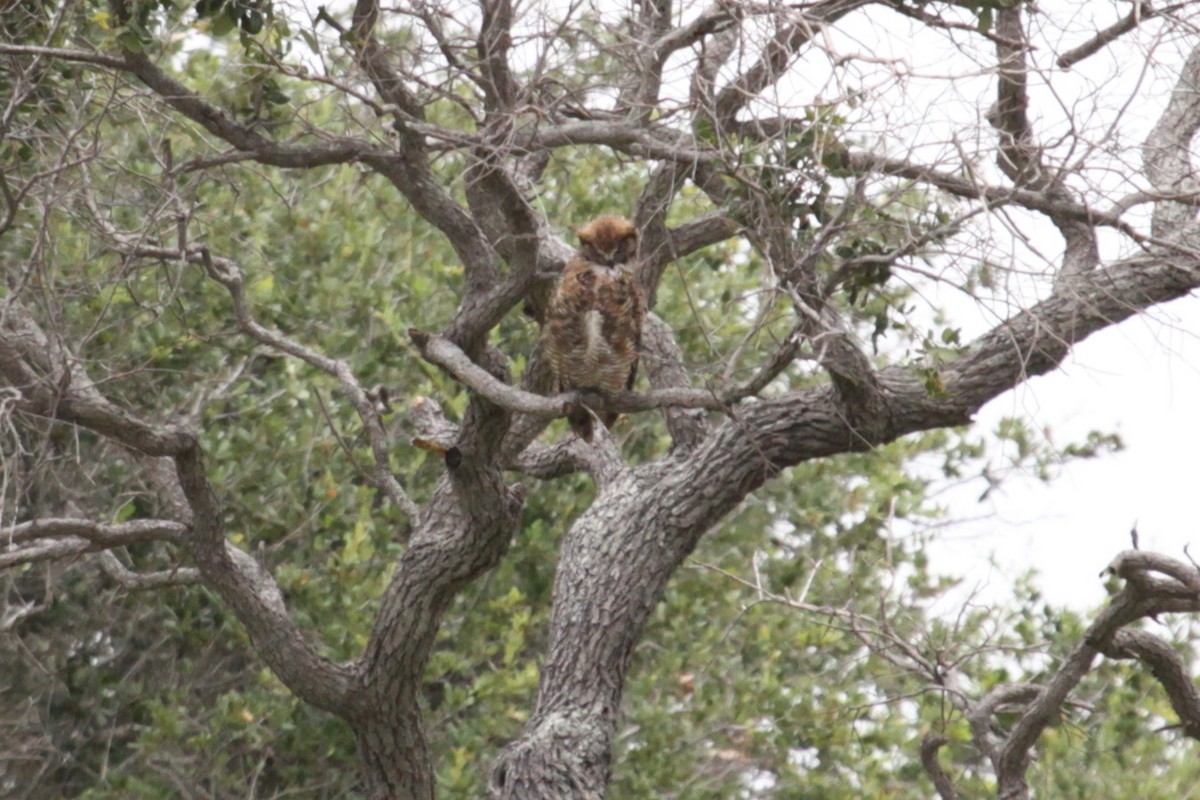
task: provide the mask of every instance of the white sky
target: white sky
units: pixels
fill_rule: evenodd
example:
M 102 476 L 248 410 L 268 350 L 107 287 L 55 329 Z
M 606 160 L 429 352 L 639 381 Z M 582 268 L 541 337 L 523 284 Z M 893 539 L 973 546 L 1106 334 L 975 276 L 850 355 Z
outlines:
M 1036 583 L 1049 601 L 1081 609 L 1094 607 L 1105 598 L 1099 574 L 1119 551 L 1130 548 L 1129 530 L 1137 523 L 1141 547 L 1184 558 L 1182 548 L 1191 541 L 1193 555 L 1200 559 L 1200 538 L 1192 504 L 1200 493 L 1196 462 L 1200 449 L 1200 336 L 1200 298 L 1189 297 L 1101 332 L 1079 345 L 1061 369 L 995 399 L 977 416 L 980 430 L 993 430 L 1001 416 L 1025 416 L 1050 429 L 1053 440 L 1061 444 L 1082 439 L 1092 429 L 1118 431 L 1125 443 L 1124 451 L 1066 465 L 1060 477 L 1048 485 L 1031 476 L 1015 476 L 983 503 L 975 502 L 985 486 L 978 480 L 944 496 L 954 515 L 965 517 L 993 514 L 990 518 L 957 524 L 942 531 L 932 548 L 934 570 L 963 577 L 963 590 L 981 588 L 980 599 L 1001 600 L 1009 595 L 1014 580 L 1032 566 L 1041 574 Z

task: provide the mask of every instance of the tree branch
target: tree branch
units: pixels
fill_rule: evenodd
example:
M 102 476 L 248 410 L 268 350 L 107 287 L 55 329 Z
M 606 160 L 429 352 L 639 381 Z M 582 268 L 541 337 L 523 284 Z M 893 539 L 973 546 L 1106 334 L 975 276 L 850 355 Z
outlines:
M 1200 85 L 1200 46 L 1192 50 L 1182 69 L 1165 111 L 1147 138 L 1143 150 L 1145 173 L 1153 189 L 1164 197 L 1191 196 L 1200 190 L 1192 160 L 1191 143 L 1200 125 L 1200 93 L 1195 88 Z M 1195 205 L 1189 202 L 1164 200 L 1155 204 L 1151 227 L 1153 235 L 1158 238 L 1174 237 L 1190 241 L 1195 238 Z M 1189 235 L 1184 237 L 1185 229 Z
M 958 794 L 952 782 L 939 762 L 937 754 L 941 747 L 950 742 L 947 737 L 940 735 L 926 735 L 922 740 L 920 748 L 920 759 L 923 767 L 930 778 L 941 800 L 957 800 Z
M 288 614 L 281 591 L 271 575 L 255 559 L 227 541 L 224 536 L 224 515 L 207 475 L 201 449 L 196 445 L 175 457 L 175 462 L 180 484 L 192 512 L 191 533 L 187 540 L 189 550 L 199 569 L 205 584 L 216 591 L 235 613 L 254 643 L 255 650 L 285 684 L 301 698 L 319 708 L 343 716 L 354 713 L 361 698 L 352 692 L 352 670 L 320 655 Z
M 576 445 L 576 439 L 568 437 L 552 444 L 530 443 L 524 446 L 514 447 L 505 446 L 505 469 L 512 470 L 544 480 L 548 480 L 588 469 L 584 458 L 588 453 L 587 449 Z M 431 398 L 417 397 L 410 403 L 410 420 L 416 433 L 413 445 L 444 455 L 454 447 L 459 434 L 459 427 L 446 419 L 438 403 Z
M 867 4 L 870 0 L 826 0 L 810 4 L 802 11 L 794 11 L 784 6 L 778 13 L 775 34 L 763 49 L 763 53 L 757 62 L 732 80 L 716 94 L 715 117 L 719 130 L 730 131 L 736 129 L 736 118 L 739 112 L 765 89 L 780 80 L 797 55 L 801 47 L 811 39 L 819 27 L 830 23 Z M 793 21 L 785 21 L 784 17 L 792 17 Z
M 673 0 L 648 0 L 639 4 L 640 12 L 631 25 L 633 29 L 627 57 L 623 62 L 627 67 L 626 75 L 619 81 L 621 88 L 616 104 L 617 110 L 635 119 L 648 122 L 656 109 L 662 82 L 662 72 L 666 58 L 662 53 L 669 52 L 657 46 L 660 40 L 670 30 L 673 7 Z
M 645 354 L 640 358 L 650 383 L 655 389 L 651 394 L 662 391 L 690 390 L 691 380 L 673 329 L 654 313 L 650 312 L 646 315 L 643 326 L 641 347 Z M 699 408 L 689 409 L 676 406 L 667 406 L 665 412 L 667 428 L 672 440 L 672 449 L 677 452 L 687 452 L 697 447 L 709 430 L 705 412 Z M 746 392 L 743 397 L 753 396 L 753 387 L 738 387 Z
M 122 57 L 95 51 L 74 50 L 66 48 L 51 47 L 32 45 L 22 45 L 9 42 L 0 42 L 0 54 L 22 55 L 46 57 L 106 67 L 112 69 L 123 70 L 128 68 L 126 60 Z
M 80 365 L 60 345 L 50 339 L 12 297 L 0 315 L 0 375 L 23 394 L 16 408 L 87 428 L 150 456 L 172 456 L 191 514 L 191 535 L 179 539 L 199 565 L 204 581 L 230 605 L 250 635 L 261 657 L 297 695 L 321 708 L 343 714 L 349 701 L 349 672 L 319 655 L 288 616 L 280 591 L 271 576 L 249 556 L 224 540 L 223 515 L 204 469 L 203 460 L 195 435 L 166 425 L 153 425 L 138 419 L 103 396 Z M 97 547 L 88 539 L 75 538 L 37 545 L 35 551 L 7 555 L 5 560 L 59 558 Z M 160 540 L 169 529 L 139 522 L 126 531 Z M 113 528 L 91 528 L 98 538 Z M 60 520 L 55 527 L 62 530 L 70 524 Z M 87 529 L 78 528 L 76 534 L 83 535 Z
M 1062 174 L 1054 174 L 1043 158 L 1029 120 L 1027 82 L 1028 64 L 1026 56 L 1027 45 L 1020 6 L 1001 7 L 997 12 L 998 98 L 988 115 L 988 120 L 999 133 L 1001 139 L 997 162 L 1001 170 L 1018 186 L 1030 188 L 1045 194 L 1049 198 L 1074 202 L 1063 184 Z M 1069 216 L 1050 213 L 1050 218 L 1064 237 L 1066 244 L 1062 265 L 1055 281 L 1069 281 L 1078 275 L 1095 268 L 1100 259 L 1094 228 L 1091 224 Z
M 728 5 L 722 2 L 715 2 L 707 8 L 691 22 L 663 33 L 654 44 L 654 54 L 661 67 L 672 54 L 701 42 L 706 37 L 726 31 L 735 25 L 739 14 L 754 14 L 754 9 Z
M 223 111 L 205 100 L 172 77 L 142 53 L 127 52 L 117 69 L 131 73 L 160 97 L 167 104 L 237 150 L 252 154 L 255 161 L 277 167 L 292 168 L 310 167 L 359 161 L 368 155 L 383 156 L 385 152 L 359 140 L 340 137 L 304 147 L 291 147 L 279 144 L 236 122 Z
M 103 551 L 100 555 L 100 564 L 106 574 L 124 588 L 131 591 L 141 591 L 156 590 L 169 587 L 194 585 L 203 581 L 199 570 L 192 568 L 181 568 L 145 573 L 132 571 L 125 567 L 116 555 L 109 551 Z
M 429 362 L 445 368 L 461 383 L 496 404 L 510 411 L 552 418 L 565 415 L 564 406 L 571 404 L 584 405 L 597 410 L 629 413 L 673 406 L 688 408 L 721 409 L 727 404 L 711 392 L 684 388 L 661 389 L 643 393 L 629 392 L 614 393 L 600 397 L 590 393 L 568 392 L 552 397 L 543 397 L 504 383 L 470 360 L 464 352 L 447 339 L 410 329 L 409 335 L 423 357 Z M 734 402 L 737 398 L 729 398 L 727 402 Z
M 1001 708 L 1017 704 L 1024 706 L 1035 700 L 1042 691 L 1042 687 L 1031 684 L 1004 684 L 993 687 L 983 698 L 975 702 L 967 704 L 964 715 L 972 731 L 972 735 L 978 749 L 992 762 L 993 768 L 998 770 L 1000 753 L 1004 740 L 995 724 L 996 715 Z
M 996 766 L 999 796 L 1005 800 L 1023 800 L 1029 795 L 1025 777 L 1034 744 L 1046 727 L 1059 713 L 1069 694 L 1090 669 L 1096 656 L 1106 647 L 1115 647 L 1119 653 L 1124 646 L 1110 644 L 1121 628 L 1143 617 L 1170 611 L 1200 611 L 1200 570 L 1164 556 L 1135 551 L 1120 554 L 1110 567 L 1111 571 L 1126 578 L 1126 584 L 1088 628 L 1083 638 L 1058 667 L 1014 725 L 1000 751 Z M 1135 636 L 1120 640 L 1136 649 L 1141 645 L 1154 646 Z M 1156 665 L 1166 670 L 1160 679 L 1173 680 L 1168 668 L 1160 661 Z M 1155 573 L 1169 575 L 1170 581 L 1158 582 Z
M 1180 726 L 1187 737 L 1200 740 L 1200 695 L 1194 681 L 1177 653 L 1166 641 L 1146 631 L 1123 629 L 1114 634 L 1109 641 L 1102 643 L 1100 650 L 1106 657 L 1114 659 L 1135 659 L 1144 663 L 1163 687 L 1173 708 L 1180 720 Z
M 0 544 L 8 545 L 29 543 L 41 539 L 74 538 L 83 539 L 102 549 L 156 541 L 163 541 L 180 544 L 188 528 L 181 523 L 169 520 L 141 519 L 109 524 L 74 518 L 39 518 L 0 529 Z
M 1120 206 L 1107 210 L 1095 209 L 1065 197 L 1025 188 L 993 186 L 960 174 L 942 171 L 930 166 L 869 152 L 846 149 L 825 154 L 828 165 L 866 175 L 881 174 L 904 178 L 933 186 L 957 197 L 984 201 L 992 209 L 1012 204 L 1059 218 L 1116 229 L 1138 242 L 1146 238 L 1133 227 L 1120 219 Z M 584 120 L 565 123 L 552 127 L 542 126 L 533 131 L 515 134 L 513 146 L 522 149 L 537 150 L 589 144 L 606 146 L 631 156 L 715 168 L 724 166 L 718 151 L 697 148 L 694 142 L 675 133 L 650 126 L 643 128 L 624 121 Z M 736 134 L 763 140 L 795 126 L 808 128 L 807 120 L 777 119 L 755 119 L 752 123 L 735 123 Z M 1194 196 L 1194 192 L 1165 191 L 1166 196 Z M 732 227 L 735 223 L 729 221 L 720 224 Z
M 900 159 L 888 158 L 865 152 L 848 151 L 830 158 L 846 167 L 862 174 L 882 174 L 914 180 L 931 185 L 954 196 L 985 201 L 991 209 L 1012 204 L 1054 217 L 1060 217 L 1086 223 L 1114 228 L 1137 240 L 1145 238 L 1131 226 L 1121 220 L 1118 214 L 1097 210 L 1062 197 L 1050 196 L 1045 193 L 1028 189 L 991 186 L 971 179 Z
M 430 168 L 423 138 L 410 129 L 401 116 L 395 116 L 393 127 L 400 139 L 400 157 L 370 157 L 363 160 L 389 179 L 423 218 L 444 234 L 462 262 L 470 292 L 463 305 L 474 299 L 469 295 L 481 292 L 494 284 L 498 277 L 496 254 L 471 215 L 453 198 Z M 424 122 L 424 109 L 418 97 L 408 89 L 401 74 L 391 64 L 386 51 L 375 38 L 375 29 L 379 15 L 378 0 L 358 0 L 354 9 L 350 40 L 359 60 L 380 96 L 410 118 Z M 472 330 L 466 336 L 474 342 L 480 332 Z
M 337 379 L 362 421 L 374 458 L 374 469 L 370 476 L 373 486 L 383 492 L 409 520 L 416 520 L 420 510 L 403 490 L 392 471 L 387 437 L 376 402 L 370 397 L 346 362 L 326 356 L 258 323 L 251 314 L 246 298 L 242 270 L 231 260 L 214 257 L 205 248 L 191 248 L 171 255 L 191 262 L 202 264 L 211 278 L 226 288 L 231 298 L 235 317 L 241 330 L 253 340 L 298 358 L 318 370 Z M 136 248 L 133 254 L 162 258 L 149 248 Z
M 14 406 L 25 412 L 80 425 L 119 442 L 126 446 L 152 456 L 176 455 L 193 444 L 193 434 L 175 426 L 150 424 L 112 403 L 100 393 L 72 354 L 56 340 L 50 338 L 13 297 L 0 304 L 0 373 L 9 385 L 21 393 Z
M 514 16 L 511 0 L 482 0 L 479 35 L 476 44 L 483 79 L 482 83 L 485 93 L 485 107 L 490 115 L 511 109 L 516 101 L 519 88 L 508 63 L 509 54 L 512 44 L 511 30 Z
M 1185 4 L 1176 4 L 1160 10 L 1153 9 L 1149 0 L 1135 0 L 1132 10 L 1118 22 L 1100 31 L 1092 38 L 1080 45 L 1060 55 L 1056 63 L 1060 68 L 1067 69 L 1093 55 L 1126 33 L 1135 29 L 1140 23 L 1160 14 L 1168 14 L 1180 8 Z

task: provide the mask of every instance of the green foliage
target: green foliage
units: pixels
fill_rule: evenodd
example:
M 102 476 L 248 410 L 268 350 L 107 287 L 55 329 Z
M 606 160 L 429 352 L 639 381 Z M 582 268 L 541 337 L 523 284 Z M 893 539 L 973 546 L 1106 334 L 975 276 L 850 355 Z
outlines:
M 271 12 L 270 3 L 259 0 L 199 0 L 195 5 L 196 16 L 200 19 L 212 19 L 212 24 L 210 30 L 214 36 L 224 36 L 233 30 L 236 25 L 248 34 L 255 35 L 261 32 L 267 17 Z

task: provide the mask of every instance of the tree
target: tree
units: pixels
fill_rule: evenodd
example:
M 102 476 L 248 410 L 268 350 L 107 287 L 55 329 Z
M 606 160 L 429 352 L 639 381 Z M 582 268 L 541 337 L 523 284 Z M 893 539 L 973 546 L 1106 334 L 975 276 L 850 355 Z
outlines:
M 0 242 L 8 266 L 0 322 L 7 624 L 74 676 L 50 704 L 55 719 L 99 719 L 77 699 L 135 698 L 138 685 L 104 686 L 102 665 L 128 656 L 125 675 L 168 662 L 195 687 L 208 675 L 237 675 L 245 696 L 204 688 L 228 725 L 260 719 L 283 735 L 301 726 L 354 741 L 363 794 L 380 798 L 433 797 L 439 750 L 443 790 L 470 792 L 462 741 L 507 737 L 489 772 L 494 797 L 600 797 L 613 780 L 613 748 L 636 761 L 639 742 L 616 741 L 637 652 L 664 601 L 688 623 L 732 613 L 709 589 L 692 609 L 682 566 L 750 496 L 736 546 L 771 551 L 756 597 L 806 616 L 786 622 L 792 670 L 829 670 L 854 689 L 821 698 L 736 680 L 739 699 L 760 690 L 780 702 L 780 715 L 686 754 L 678 794 L 788 791 L 811 749 L 823 767 L 877 748 L 878 771 L 921 795 L 916 765 L 944 799 L 968 791 L 1027 798 L 1033 755 L 1061 756 L 1051 733 L 1084 693 L 1129 711 L 1089 741 L 1127 743 L 1170 763 L 1171 749 L 1145 744 L 1151 716 L 1167 701 L 1186 737 L 1200 731 L 1183 625 L 1176 648 L 1138 620 L 1200 609 L 1195 565 L 1132 549 L 1112 562 L 1123 585 L 1091 625 L 1036 610 L 1035 596 L 996 633 L 970 615 L 949 626 L 922 614 L 921 598 L 937 590 L 918 549 L 890 546 L 888 525 L 933 514 L 908 462 L 938 452 L 951 473 L 975 452 L 959 432 L 986 401 L 1058 365 L 1077 341 L 1200 286 L 1190 145 L 1200 121 L 1200 51 L 1181 50 L 1196 12 L 1141 3 L 1083 35 L 1068 16 L 1002 1 L 949 4 L 831 0 L 795 5 L 636 3 L 621 11 L 487 2 L 306 9 L 255 0 L 44 2 L 6 14 Z M 628 209 L 641 233 L 637 273 L 651 302 L 641 353 L 648 389 L 614 396 L 546 396 L 533 319 L 571 247 L 560 236 L 566 218 Z M 898 24 L 976 64 L 990 95 L 956 130 L 924 123 L 933 98 L 903 62 L 847 44 L 861 30 L 885 44 Z M 1140 47 L 1147 76 L 1173 69 L 1174 85 L 1136 160 L 1126 133 L 1141 87 L 1110 109 L 1118 87 L 1087 83 L 1087 63 Z M 489 701 L 512 712 L 457 740 L 438 710 L 489 663 L 501 663 Z M 144 755 L 185 724 L 162 698 L 125 714 L 134 729 L 162 731 L 157 743 L 114 726 L 88 762 Z M 627 414 L 626 427 L 588 444 L 561 432 L 565 402 Z M 97 585 L 165 592 L 111 624 L 88 600 Z M 1167 700 L 1123 694 L 1099 656 L 1143 663 Z M 862 714 L 850 757 L 817 732 L 820 710 L 841 705 Z M 316 783 L 311 762 L 276 771 L 268 753 L 237 769 L 281 783 L 263 793 Z M 487 575 L 514 577 L 517 595 L 492 592 L 481 608 L 451 609 Z M 229 615 L 269 673 L 253 688 Z M 693 698 L 696 677 L 664 658 L 678 697 Z M 186 795 L 195 758 L 157 772 Z M 953 310 L 944 285 L 978 301 L 979 313 Z M 55 635 L 77 612 L 100 633 Z M 1024 663 L 1016 647 L 1045 646 L 1055 658 Z M 544 633 L 521 614 L 526 599 L 549 619 Z M 166 619 L 170 656 L 146 623 Z M 471 644 L 486 618 L 495 646 Z M 862 711 L 883 697 L 891 722 Z M 1106 4 L 1079 3 L 1079 13 L 1111 14 Z M 268 746 L 246 727 L 247 753 Z

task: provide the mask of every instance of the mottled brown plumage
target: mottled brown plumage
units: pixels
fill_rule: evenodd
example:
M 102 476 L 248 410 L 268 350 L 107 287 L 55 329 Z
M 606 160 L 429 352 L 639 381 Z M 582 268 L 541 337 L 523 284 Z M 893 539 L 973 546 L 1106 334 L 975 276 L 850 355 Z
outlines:
M 602 216 L 575 232 L 581 240 L 581 252 L 567 264 L 547 306 L 543 334 L 544 354 L 554 375 L 554 391 L 593 390 L 612 392 L 631 389 L 635 378 L 645 303 L 630 262 L 636 254 L 637 233 L 632 223 L 620 217 Z M 592 417 L 586 408 L 575 408 L 567 415 L 572 428 L 584 440 L 591 441 Z M 606 426 L 611 426 L 619 415 L 609 412 L 602 417 Z

